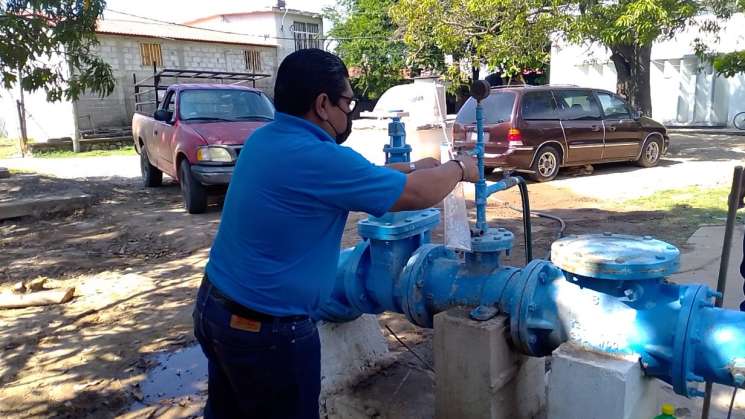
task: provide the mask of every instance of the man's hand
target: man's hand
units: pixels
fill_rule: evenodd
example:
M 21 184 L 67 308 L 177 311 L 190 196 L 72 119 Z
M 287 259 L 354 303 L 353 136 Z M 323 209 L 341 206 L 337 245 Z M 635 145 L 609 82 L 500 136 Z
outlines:
M 471 182 L 474 183 L 478 181 L 480 177 L 477 161 L 475 157 L 465 154 L 461 154 L 463 155 L 459 155 L 454 159 L 463 163 L 464 172 L 463 175 L 463 181 Z
M 428 157 L 414 162 L 417 171 L 418 170 L 429 169 L 434 168 L 440 166 L 440 161 L 436 159 L 431 157 Z

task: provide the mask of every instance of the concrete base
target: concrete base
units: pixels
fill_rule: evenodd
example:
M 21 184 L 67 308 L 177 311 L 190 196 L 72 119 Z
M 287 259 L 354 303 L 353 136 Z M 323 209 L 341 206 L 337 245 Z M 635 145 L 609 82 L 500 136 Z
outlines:
M 390 359 L 387 343 L 382 333 L 376 315 L 363 315 L 355 321 L 341 324 L 323 322 L 319 323 L 318 327 L 322 350 L 322 400 L 325 395 L 337 392 L 371 374 L 387 364 Z
M 470 321 L 467 309 L 453 309 L 434 316 L 434 353 L 436 374 L 435 417 L 439 419 L 524 419 L 539 417 L 546 403 L 545 384 L 545 360 L 541 358 L 530 358 L 512 351 L 508 343 L 506 317 L 500 316 L 486 322 Z
M 28 216 L 39 216 L 43 214 L 70 211 L 87 207 L 91 205 L 92 197 L 89 195 L 81 193 L 74 193 L 61 196 L 48 196 L 29 199 L 25 199 L 13 200 L 4 202 L 0 201 L 0 220 Z
M 657 381 L 653 379 L 644 377 L 638 362 L 632 359 L 621 359 L 577 349 L 569 344 L 564 344 L 554 352 L 549 380 L 548 399 L 548 417 L 552 419 L 633 419 L 652 418 L 659 413 L 660 406 Z

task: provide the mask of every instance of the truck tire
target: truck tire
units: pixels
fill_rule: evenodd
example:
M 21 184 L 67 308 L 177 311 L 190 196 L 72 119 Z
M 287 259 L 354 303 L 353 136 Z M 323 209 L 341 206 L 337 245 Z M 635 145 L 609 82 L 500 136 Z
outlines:
M 145 147 L 143 146 L 140 152 L 140 159 L 141 173 L 144 187 L 156 187 L 161 186 L 162 182 L 163 174 L 161 170 L 151 164 Z
M 189 161 L 185 159 L 181 161 L 179 168 L 179 180 L 186 209 L 189 214 L 200 214 L 205 212 L 207 207 L 207 200 L 208 196 L 206 187 L 197 181 L 192 174 Z

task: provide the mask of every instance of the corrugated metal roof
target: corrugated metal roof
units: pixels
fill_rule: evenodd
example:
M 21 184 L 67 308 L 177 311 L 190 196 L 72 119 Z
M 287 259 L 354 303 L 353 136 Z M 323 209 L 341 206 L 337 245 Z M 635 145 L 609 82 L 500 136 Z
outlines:
M 123 19 L 102 19 L 97 22 L 97 33 L 147 37 L 165 39 L 184 40 L 202 42 L 237 44 L 251 45 L 272 46 L 276 47 L 276 42 L 260 37 L 217 32 L 212 30 L 185 26 L 182 25 Z
M 210 15 L 198 18 L 184 22 L 184 24 L 191 25 L 197 25 L 201 23 L 223 17 L 248 16 L 264 13 L 288 14 L 292 16 L 301 16 L 313 18 L 322 18 L 322 14 L 310 11 L 306 11 L 297 9 L 281 9 L 274 7 L 265 7 L 261 8 L 255 8 L 251 10 L 247 10 L 227 12 Z

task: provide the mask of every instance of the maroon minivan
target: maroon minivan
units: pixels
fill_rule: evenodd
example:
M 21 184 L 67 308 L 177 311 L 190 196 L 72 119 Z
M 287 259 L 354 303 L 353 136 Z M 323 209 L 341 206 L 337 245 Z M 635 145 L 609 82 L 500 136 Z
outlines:
M 533 180 L 541 182 L 552 180 L 562 167 L 611 162 L 632 161 L 644 167 L 655 166 L 662 155 L 666 154 L 669 146 L 669 138 L 663 125 L 634 111 L 619 95 L 603 90 L 565 86 L 520 86 L 493 87 L 490 96 L 483 101 L 483 108 L 485 132 L 485 165 L 488 173 L 496 168 L 528 173 Z M 476 141 L 475 100 L 471 97 L 459 111 L 453 129 L 454 146 L 471 149 Z

